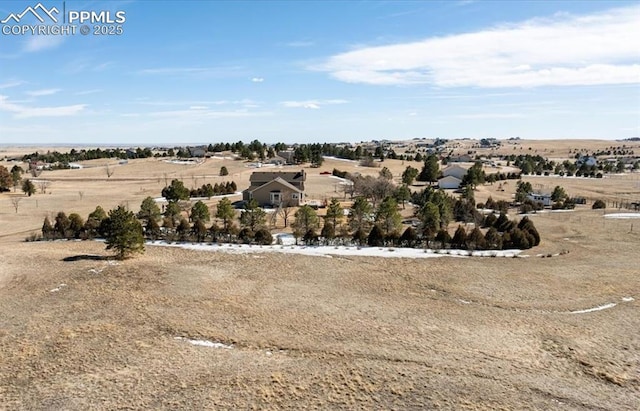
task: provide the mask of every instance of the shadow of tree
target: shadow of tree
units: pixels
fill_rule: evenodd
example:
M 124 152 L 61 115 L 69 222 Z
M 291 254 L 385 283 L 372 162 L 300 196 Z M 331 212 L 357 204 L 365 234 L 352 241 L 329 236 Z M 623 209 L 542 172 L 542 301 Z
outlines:
M 82 255 L 78 255 L 66 257 L 62 259 L 62 261 L 69 262 L 79 261 L 83 260 L 100 261 L 105 261 L 109 259 L 109 257 L 105 256 L 96 255 L 80 254 Z

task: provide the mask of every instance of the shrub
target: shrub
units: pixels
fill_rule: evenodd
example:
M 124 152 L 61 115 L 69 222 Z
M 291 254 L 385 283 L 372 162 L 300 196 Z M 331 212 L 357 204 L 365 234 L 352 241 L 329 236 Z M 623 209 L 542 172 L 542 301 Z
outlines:
M 595 201 L 592 206 L 592 209 L 604 209 L 606 208 L 606 204 L 603 200 L 599 199 Z
M 256 243 L 262 245 L 269 245 L 273 243 L 273 238 L 271 234 L 268 229 L 262 228 L 258 230 L 257 230 L 254 238 Z

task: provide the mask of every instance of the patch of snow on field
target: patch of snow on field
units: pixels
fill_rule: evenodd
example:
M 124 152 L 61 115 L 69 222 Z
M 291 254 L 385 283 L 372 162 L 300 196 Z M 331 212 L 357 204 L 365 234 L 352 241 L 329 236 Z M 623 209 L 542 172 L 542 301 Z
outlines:
M 57 292 L 61 290 L 63 288 L 67 286 L 67 285 L 63 283 L 61 284 L 57 287 L 50 290 L 50 292 Z
M 570 311 L 571 314 L 581 314 L 594 312 L 603 310 L 615 307 L 618 304 L 614 303 L 608 303 L 600 306 L 582 310 Z
M 350 162 L 354 163 L 358 162 L 357 160 L 353 160 L 349 159 L 340 158 L 332 156 L 323 156 L 324 159 L 340 161 Z
M 199 161 L 191 160 L 164 160 L 165 164 L 166 163 L 181 165 L 193 165 L 201 163 Z
M 622 301 L 626 302 L 630 302 L 634 301 L 634 298 L 632 297 L 624 297 L 623 296 Z
M 615 219 L 629 219 L 640 218 L 640 213 L 611 213 L 613 214 L 608 214 L 604 215 L 604 218 Z
M 195 201 L 200 200 L 219 199 L 227 197 L 231 197 L 242 194 L 243 193 L 238 191 L 230 194 L 218 195 L 217 195 L 210 197 L 191 197 L 190 200 Z M 158 197 L 153 200 L 157 203 L 162 203 L 169 202 L 163 197 Z
M 174 337 L 174 339 L 178 340 L 185 341 L 193 345 L 206 347 L 213 348 L 217 348 L 232 349 L 233 347 L 232 345 L 228 345 L 218 342 L 214 342 L 206 340 L 198 340 L 190 339 L 183 337 Z
M 167 243 L 163 241 L 150 241 L 145 244 L 152 246 L 168 246 L 200 251 L 219 251 L 236 254 L 257 253 L 279 253 L 328 257 L 333 255 L 344 256 L 356 256 L 398 258 L 431 258 L 447 256 L 468 257 L 470 252 L 463 250 L 440 250 L 405 248 L 338 246 L 299 246 L 286 244 L 280 245 L 270 245 L 264 246 L 240 244 L 218 244 L 196 243 Z M 471 256 L 481 256 L 512 257 L 518 254 L 521 250 L 490 250 L 473 252 Z M 284 240 L 294 238 L 281 235 L 280 238 Z

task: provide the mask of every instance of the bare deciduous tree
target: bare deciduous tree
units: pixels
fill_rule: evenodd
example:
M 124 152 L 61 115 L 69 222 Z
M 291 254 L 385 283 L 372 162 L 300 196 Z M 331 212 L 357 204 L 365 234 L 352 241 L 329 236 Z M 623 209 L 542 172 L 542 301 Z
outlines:
M 288 220 L 294 211 L 293 207 L 298 205 L 297 201 L 293 202 L 292 195 L 293 193 L 289 190 L 283 190 L 280 194 L 280 200 L 277 211 L 272 218 L 275 225 L 275 219 L 277 215 L 281 216 L 283 220 L 285 229 L 288 225 Z
M 84 191 L 78 191 L 79 196 L 81 201 L 83 200 L 84 195 Z
M 106 164 L 106 168 L 105 166 L 107 177 L 110 178 L 112 176 L 114 171 L 113 170 L 109 165 L 110 164 Z
M 16 213 L 18 213 L 19 204 L 22 198 L 20 197 L 12 197 L 11 200 L 11 202 L 14 208 Z
M 47 180 L 40 180 L 38 183 L 42 194 L 46 194 L 46 191 L 50 184 L 51 183 Z

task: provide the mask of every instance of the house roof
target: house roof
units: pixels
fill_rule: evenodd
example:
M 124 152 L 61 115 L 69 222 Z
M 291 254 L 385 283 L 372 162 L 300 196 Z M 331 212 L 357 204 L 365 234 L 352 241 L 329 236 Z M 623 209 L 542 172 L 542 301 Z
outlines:
M 439 179 L 438 178 L 438 182 L 457 182 L 461 183 L 462 181 L 462 180 L 454 176 L 446 176 Z
M 458 168 L 466 171 L 467 170 L 472 167 L 467 165 L 453 164 L 455 165 L 450 165 L 443 169 L 443 173 L 445 171 L 452 170 Z
M 303 169 L 300 171 L 285 172 L 281 171 L 267 171 L 253 172 L 250 178 L 250 183 L 258 182 L 262 183 L 280 178 L 287 182 L 304 182 L 306 179 L 306 175 Z
M 251 186 L 246 190 L 253 194 L 256 191 L 264 189 L 273 189 L 269 187 L 278 186 L 282 186 L 292 191 L 293 192 L 302 193 L 303 191 L 292 185 L 282 178 L 278 177 L 265 184 L 257 186 Z

